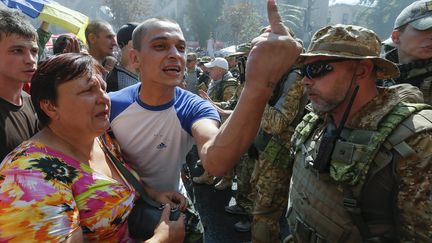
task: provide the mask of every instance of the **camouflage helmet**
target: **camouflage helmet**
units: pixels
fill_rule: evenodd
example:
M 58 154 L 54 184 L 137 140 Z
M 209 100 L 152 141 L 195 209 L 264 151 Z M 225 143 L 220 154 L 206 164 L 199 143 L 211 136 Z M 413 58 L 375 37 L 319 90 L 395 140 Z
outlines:
M 207 63 L 212 61 L 211 57 L 209 56 L 204 56 L 200 58 L 199 59 L 199 63 Z
M 228 58 L 235 57 L 244 55 L 248 55 L 251 49 L 251 43 L 249 42 L 245 43 L 243 43 L 237 46 L 236 48 L 236 52 L 225 57 Z
M 359 26 L 338 24 L 338 25 L 324 27 L 316 32 L 313 37 L 307 51 L 305 53 L 299 54 L 303 57 L 322 56 L 347 58 L 350 59 L 367 59 L 372 60 L 377 68 L 377 78 L 384 79 L 398 77 L 400 73 L 396 65 L 392 62 L 380 57 L 381 40 L 379 38 L 373 31 Z
M 421 1 L 416 1 L 411 4 L 401 11 L 401 12 L 396 19 L 394 25 L 394 29 L 396 29 L 407 24 L 409 24 L 418 30 L 424 30 L 428 29 L 432 27 L 432 0 L 419 0 Z

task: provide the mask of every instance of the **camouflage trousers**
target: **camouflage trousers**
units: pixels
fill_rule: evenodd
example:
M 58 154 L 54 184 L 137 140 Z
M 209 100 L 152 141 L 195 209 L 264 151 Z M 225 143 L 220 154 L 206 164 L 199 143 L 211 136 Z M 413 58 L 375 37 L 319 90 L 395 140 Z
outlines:
M 248 213 L 252 213 L 253 203 L 253 198 L 251 193 L 252 191 L 251 183 L 250 182 L 255 163 L 255 160 L 251 158 L 245 153 L 241 158 L 235 169 L 237 176 L 237 189 L 236 200 L 237 204 L 244 208 Z
M 265 242 L 281 242 L 280 229 L 279 221 L 287 205 L 290 175 L 287 169 L 261 158 L 260 160 L 256 162 L 251 181 L 251 183 L 254 189 L 255 198 L 253 212 L 253 218 L 251 232 L 252 242 L 256 243 Z
M 200 243 L 204 241 L 204 228 L 201 221 L 198 211 L 195 208 L 193 203 L 190 199 L 190 197 L 187 197 L 187 201 L 188 205 L 185 212 L 184 212 L 186 216 L 185 229 L 186 233 L 184 241 L 184 243 Z

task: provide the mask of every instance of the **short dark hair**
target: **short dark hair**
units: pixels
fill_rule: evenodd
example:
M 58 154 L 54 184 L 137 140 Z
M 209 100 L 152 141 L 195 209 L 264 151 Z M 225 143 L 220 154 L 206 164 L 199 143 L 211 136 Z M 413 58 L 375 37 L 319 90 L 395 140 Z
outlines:
M 132 38 L 133 48 L 139 51 L 141 50 L 141 41 L 143 37 L 144 37 L 151 25 L 152 24 L 156 22 L 167 22 L 179 25 L 177 22 L 168 18 L 162 17 L 155 17 L 146 20 L 136 27 L 134 31 L 133 30 Z
M 96 35 L 98 35 L 103 29 L 111 26 L 108 22 L 99 20 L 92 20 L 87 26 L 85 32 L 85 37 L 88 45 L 89 43 L 89 35 L 92 33 Z
M 35 29 L 25 17 L 25 16 L 15 10 L 7 9 L 0 9 L 0 41 L 4 37 L 13 34 L 24 37 L 37 40 L 37 33 Z
M 33 76 L 31 82 L 31 88 L 30 93 L 32 102 L 35 108 L 38 118 L 42 125 L 49 125 L 50 119 L 40 107 L 40 101 L 47 100 L 55 104 L 57 100 L 57 87 L 61 84 L 83 76 L 88 74 L 99 73 L 101 76 L 103 72 L 103 67 L 91 56 L 87 54 L 77 53 L 66 53 L 51 57 L 40 63 L 37 70 Z
M 134 29 L 140 24 L 135 22 L 131 22 L 122 26 L 117 32 L 117 42 L 119 46 L 120 50 L 121 49 L 128 44 L 129 41 L 132 40 L 132 34 L 134 30 Z

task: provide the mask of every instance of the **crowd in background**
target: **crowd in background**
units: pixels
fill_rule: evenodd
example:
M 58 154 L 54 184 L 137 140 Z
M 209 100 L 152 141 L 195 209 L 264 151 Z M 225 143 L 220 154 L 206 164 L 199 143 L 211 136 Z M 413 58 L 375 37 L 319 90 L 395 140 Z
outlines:
M 141 23 L 126 23 L 115 32 L 109 23 L 96 20 L 90 22 L 85 30 L 86 46 L 74 36 L 61 35 L 54 41 L 52 53 L 43 52 L 51 34 L 45 21 L 36 31 L 18 11 L 0 9 L 0 160 L 0 242 L 62 241 L 79 242 L 89 241 L 130 242 L 138 239 L 128 233 L 128 218 L 140 194 L 114 162 L 119 160 L 140 182 L 151 199 L 166 205 L 154 234 L 144 242 L 204 242 L 205 230 L 193 201 L 189 184 L 211 186 L 218 190 L 232 190 L 233 180 L 237 182 L 236 203 L 223 208 L 228 213 L 246 216 L 231 227 L 240 232 L 250 232 L 252 242 L 428 242 L 432 237 L 432 198 L 432 1 L 419 0 L 406 7 L 396 19 L 390 38 L 383 43 L 372 30 L 352 25 L 325 26 L 316 32 L 307 48 L 282 24 L 274 1 L 268 0 L 269 26 L 261 30 L 252 42 L 239 44 L 235 53 L 222 57 L 201 56 L 188 48 L 180 26 L 174 21 L 162 17 L 149 19 Z M 190 179 L 187 166 L 203 166 L 203 174 Z M 176 206 L 183 212 L 176 221 L 169 218 L 170 206 Z M 287 220 L 290 236 L 282 239 L 280 219 Z

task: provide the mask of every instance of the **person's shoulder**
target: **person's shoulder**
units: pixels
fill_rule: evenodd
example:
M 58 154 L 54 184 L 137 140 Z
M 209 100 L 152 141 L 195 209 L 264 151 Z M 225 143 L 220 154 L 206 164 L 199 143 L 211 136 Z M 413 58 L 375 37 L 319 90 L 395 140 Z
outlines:
M 224 79 L 222 83 L 224 87 L 227 86 L 238 86 L 239 83 L 237 78 L 233 77 L 228 77 L 230 78 Z
M 118 91 L 116 91 L 108 93 L 109 96 L 111 101 L 111 108 L 110 119 L 111 121 L 116 117 L 123 111 L 137 100 L 137 98 L 139 95 L 139 91 L 141 87 L 141 86 L 142 85 L 139 83 L 132 85 Z
M 187 103 L 194 102 L 202 100 L 200 97 L 193 93 L 185 89 L 178 87 L 176 87 L 175 90 L 175 104 L 177 105 Z
M 139 93 L 139 89 L 141 88 L 141 84 L 139 83 L 132 85 L 117 91 L 109 92 L 108 95 L 110 96 L 111 100 L 111 101 L 115 101 L 120 100 L 118 101 L 131 100 L 129 99 L 135 100 Z
M 37 145 L 30 141 L 24 141 L 3 158 L 3 162 L 0 161 L 2 164 L 2 168 L 17 167 L 22 167 L 24 164 L 26 168 L 34 166 L 30 163 L 30 160 L 34 161 L 41 157 L 45 156 L 41 153 L 34 152 L 38 149 Z M 29 151 L 33 151 L 33 152 L 29 152 Z
M 122 67 L 123 66 L 116 65 L 115 68 L 116 72 L 119 73 L 127 75 L 133 78 L 138 79 L 138 76 L 135 74 Z
M 175 102 L 174 106 L 178 109 L 185 109 L 199 111 L 210 108 L 213 110 L 215 110 L 211 103 L 203 99 L 199 96 L 191 92 L 178 87 L 176 87 L 176 95 Z

